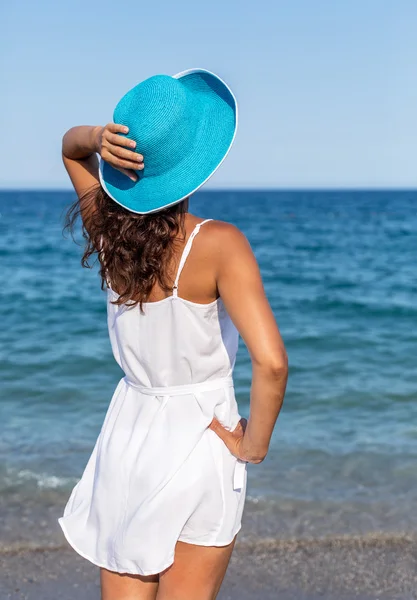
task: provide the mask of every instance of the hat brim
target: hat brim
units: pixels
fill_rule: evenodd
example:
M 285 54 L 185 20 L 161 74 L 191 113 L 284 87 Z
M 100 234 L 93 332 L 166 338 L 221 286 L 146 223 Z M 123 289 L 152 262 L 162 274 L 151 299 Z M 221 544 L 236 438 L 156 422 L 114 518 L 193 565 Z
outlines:
M 230 88 L 218 77 L 209 71 L 201 69 L 191 69 L 175 75 L 174 78 L 178 79 L 194 93 L 199 95 L 202 112 L 192 148 L 179 163 L 169 170 L 160 175 L 146 176 L 146 155 L 144 172 L 138 171 L 139 178 L 136 183 L 101 159 L 99 167 L 100 183 L 108 195 L 116 202 L 135 213 L 146 214 L 158 211 L 180 202 L 194 193 L 207 182 L 220 166 L 228 154 L 236 136 L 238 121 L 237 102 Z

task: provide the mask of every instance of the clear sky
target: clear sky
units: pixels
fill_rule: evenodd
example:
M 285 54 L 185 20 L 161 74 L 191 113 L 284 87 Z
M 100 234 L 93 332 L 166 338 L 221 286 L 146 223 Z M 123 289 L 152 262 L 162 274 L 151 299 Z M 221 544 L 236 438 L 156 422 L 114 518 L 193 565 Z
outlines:
M 417 187 L 417 0 L 228 0 L 147 0 L 82 0 L 17 0 L 1 3 L 0 187 L 69 187 L 60 157 L 61 138 L 66 129 L 78 124 L 104 124 L 112 118 L 113 109 L 119 98 L 138 82 L 156 73 L 173 74 L 191 67 L 204 67 L 217 73 L 230 84 L 240 103 L 240 125 L 234 149 L 209 185 L 215 187 Z

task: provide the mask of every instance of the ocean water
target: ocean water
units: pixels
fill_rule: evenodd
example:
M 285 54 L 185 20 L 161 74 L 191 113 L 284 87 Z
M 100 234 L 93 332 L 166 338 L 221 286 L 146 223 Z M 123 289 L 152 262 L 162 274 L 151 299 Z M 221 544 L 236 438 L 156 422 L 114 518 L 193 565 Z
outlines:
M 339 535 L 391 535 L 417 531 L 417 287 L 415 260 L 417 245 L 417 192 L 230 192 L 199 192 L 192 201 L 192 212 L 233 222 L 246 233 L 258 259 L 269 298 L 289 353 L 290 373 L 287 395 L 266 461 L 249 467 L 249 485 L 241 538 L 310 538 Z M 105 295 L 100 289 L 97 271 L 80 268 L 81 248 L 62 236 L 62 215 L 74 196 L 69 192 L 24 192 L 0 192 L 1 323 L 0 334 L 0 543 L 8 545 L 51 545 L 63 543 L 56 521 L 91 452 L 114 389 L 122 374 L 112 357 L 106 329 Z M 247 416 L 251 373 L 247 350 L 241 344 L 234 376 L 241 413 Z

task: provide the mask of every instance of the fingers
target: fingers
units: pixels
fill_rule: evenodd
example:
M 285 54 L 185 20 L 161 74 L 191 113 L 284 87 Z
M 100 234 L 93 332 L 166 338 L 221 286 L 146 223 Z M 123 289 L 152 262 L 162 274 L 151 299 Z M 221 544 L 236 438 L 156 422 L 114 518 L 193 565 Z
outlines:
M 143 157 L 142 155 L 113 144 L 109 144 L 106 148 L 110 153 L 119 158 L 132 162 L 133 166 L 137 168 L 143 167 Z
M 230 437 L 230 431 L 229 431 L 214 417 L 212 421 L 209 426 L 209 428 L 213 430 L 225 443 L 228 434 Z
M 136 142 L 125 137 L 118 135 L 120 133 L 128 133 L 128 127 L 119 124 L 109 123 L 104 129 L 102 137 L 101 148 L 101 156 L 105 161 L 118 170 L 128 176 L 134 181 L 138 180 L 135 171 L 144 169 L 143 159 L 142 155 L 132 150 L 128 150 L 127 147 L 132 148 L 136 148 Z
M 105 137 L 111 145 L 120 146 L 134 148 L 136 147 L 136 142 L 133 140 L 114 133 L 108 132 L 106 132 Z
M 119 169 L 121 168 L 133 170 L 143 170 L 144 166 L 143 160 L 139 161 L 134 153 L 118 148 L 115 150 L 116 147 L 108 147 L 103 145 L 101 152 L 101 157 L 108 163 L 115 168 Z M 133 158 L 129 156 L 133 154 Z
M 241 445 L 246 427 L 247 419 L 241 418 L 236 427 L 231 431 L 227 429 L 214 417 L 209 426 L 223 442 L 225 445 L 233 455 L 242 460 L 246 460 L 241 454 Z
M 105 133 L 107 131 L 114 133 L 122 133 L 127 134 L 129 130 L 130 129 L 126 126 L 119 124 L 112 123 L 108 123 L 105 127 L 104 129 Z
M 227 429 L 214 417 L 209 427 L 211 429 L 216 433 L 218 437 L 222 440 L 229 450 L 233 453 L 236 451 L 236 443 L 237 437 L 240 437 L 241 431 L 239 433 L 239 423 L 233 432 Z
M 113 167 L 120 170 L 121 168 L 135 171 L 138 170 L 142 170 L 144 167 L 144 163 L 136 160 L 132 160 L 121 157 L 114 154 L 107 148 L 103 147 L 101 153 L 101 158 Z
M 216 417 L 214 417 L 209 427 L 214 431 L 220 436 L 223 436 L 235 438 L 237 436 L 241 436 L 245 432 L 247 424 L 247 419 L 241 418 L 234 429 L 230 430 L 226 428 L 220 423 Z
M 124 126 L 112 123 L 109 123 L 104 129 L 102 136 L 102 144 L 109 148 L 118 147 L 123 147 L 132 149 L 136 148 L 136 142 L 133 140 L 123 136 L 117 134 L 122 133 L 128 133 L 128 128 Z M 144 157 L 134 152 L 130 152 L 132 160 L 135 160 L 138 156 L 142 162 Z
M 122 173 L 129 177 L 134 182 L 138 180 L 138 178 L 137 174 L 133 171 L 128 169 L 121 168 L 117 169 Z

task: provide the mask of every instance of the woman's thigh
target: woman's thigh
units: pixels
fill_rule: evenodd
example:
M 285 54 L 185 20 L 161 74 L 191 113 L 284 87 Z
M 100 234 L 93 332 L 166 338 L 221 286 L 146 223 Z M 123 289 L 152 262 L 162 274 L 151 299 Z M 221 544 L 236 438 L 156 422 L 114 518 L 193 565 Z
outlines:
M 226 572 L 236 539 L 236 536 L 232 543 L 226 546 L 218 547 L 205 547 L 177 541 L 175 552 L 174 564 L 160 575 L 157 600 L 212 600 L 216 598 Z
M 101 568 L 101 600 L 155 600 L 158 587 L 159 575 L 146 576 L 123 574 L 112 572 Z

